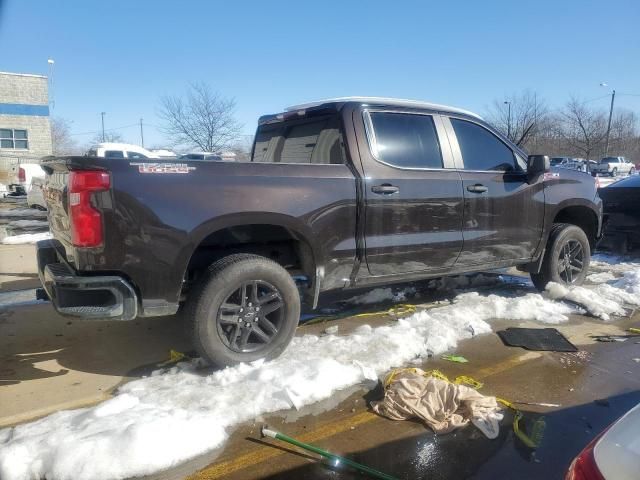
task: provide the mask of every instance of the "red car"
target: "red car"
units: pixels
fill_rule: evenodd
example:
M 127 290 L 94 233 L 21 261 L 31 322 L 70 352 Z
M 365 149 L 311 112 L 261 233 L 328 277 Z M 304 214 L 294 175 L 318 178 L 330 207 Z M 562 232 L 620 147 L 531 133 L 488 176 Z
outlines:
M 589 443 L 579 455 L 572 462 L 564 480 L 637 480 L 640 476 L 640 404 L 638 404 Z

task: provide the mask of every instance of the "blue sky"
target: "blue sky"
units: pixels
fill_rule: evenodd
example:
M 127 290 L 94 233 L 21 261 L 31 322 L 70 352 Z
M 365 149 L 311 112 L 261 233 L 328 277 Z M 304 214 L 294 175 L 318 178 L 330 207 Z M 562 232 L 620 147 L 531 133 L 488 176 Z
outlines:
M 281 111 L 285 106 L 319 98 L 349 95 L 374 95 L 421 99 L 463 107 L 483 113 L 492 100 L 529 88 L 535 90 L 553 106 L 562 105 L 571 93 L 590 100 L 608 92 L 598 84 L 604 80 L 621 92 L 640 94 L 640 4 L 639 0 L 603 1 L 456 1 L 452 2 L 352 1 L 181 1 L 70 1 L 0 0 L 0 70 L 47 74 L 47 57 L 55 59 L 54 84 L 55 108 L 52 114 L 71 120 L 74 133 L 100 130 L 100 111 L 106 111 L 106 128 L 135 124 L 141 117 L 145 119 L 145 143 L 152 146 L 167 143 L 157 128 L 157 102 L 162 95 L 182 93 L 190 81 L 205 81 L 224 95 L 237 99 L 237 115 L 247 134 L 253 133 L 258 115 Z M 640 112 L 640 96 L 617 96 L 617 105 Z M 119 130 L 128 142 L 140 142 L 137 127 Z M 607 98 L 592 103 L 607 109 Z M 76 135 L 77 141 L 86 142 L 91 135 Z

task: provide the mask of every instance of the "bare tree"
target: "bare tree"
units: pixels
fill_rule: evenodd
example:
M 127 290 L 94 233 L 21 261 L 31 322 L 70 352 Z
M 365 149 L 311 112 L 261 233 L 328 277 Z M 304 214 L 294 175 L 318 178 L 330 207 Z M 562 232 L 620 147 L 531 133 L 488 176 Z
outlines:
M 565 143 L 568 153 L 572 154 L 576 153 L 580 156 L 587 159 L 593 159 L 603 149 L 603 142 L 606 136 L 607 119 L 604 111 L 591 108 L 584 102 L 575 97 L 572 97 L 559 114 L 560 124 L 560 134 Z
M 242 126 L 235 120 L 235 100 L 222 97 L 211 89 L 207 84 L 202 83 L 190 84 L 190 86 L 185 97 L 169 96 L 161 97 L 159 115 L 164 124 L 162 130 L 170 139 L 174 145 L 192 148 L 199 148 L 205 151 L 215 151 L 229 148 L 237 142 Z
M 635 157 L 639 146 L 638 141 L 638 118 L 633 111 L 625 110 L 619 110 L 615 112 L 612 120 L 610 136 L 610 152 L 614 155 L 624 155 L 628 157 Z
M 546 120 L 549 110 L 544 100 L 539 97 L 536 93 L 529 90 L 525 90 L 519 94 L 515 94 L 501 100 L 495 100 L 489 109 L 487 120 L 515 144 L 524 148 L 531 147 L 542 123 Z
M 70 122 L 60 117 L 52 117 L 51 122 L 52 150 L 54 155 L 60 156 L 76 154 L 78 153 L 78 146 L 71 134 L 70 127 Z
M 105 131 L 104 136 L 104 141 L 103 138 L 102 132 L 97 133 L 94 137 L 92 137 L 91 143 L 94 144 L 106 142 L 113 143 L 120 143 L 124 142 L 123 137 L 120 133 L 113 131 Z

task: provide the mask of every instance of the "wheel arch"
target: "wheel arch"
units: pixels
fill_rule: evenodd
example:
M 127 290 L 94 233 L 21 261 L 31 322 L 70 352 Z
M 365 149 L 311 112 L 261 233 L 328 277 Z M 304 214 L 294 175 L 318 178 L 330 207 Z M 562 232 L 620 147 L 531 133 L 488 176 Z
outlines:
M 577 226 L 583 230 L 588 238 L 591 249 L 594 249 L 599 235 L 600 225 L 598 214 L 590 205 L 580 204 L 567 204 L 558 209 L 551 223 L 552 225 L 556 223 L 565 223 Z
M 289 270 L 294 275 L 305 276 L 307 287 L 304 292 L 315 305 L 323 271 L 323 258 L 320 247 L 315 241 L 313 233 L 303 222 L 291 216 L 274 213 L 256 212 L 221 216 L 216 218 L 197 227 L 190 233 L 191 247 L 184 261 L 183 277 L 187 284 L 205 268 L 218 259 L 233 253 L 253 253 L 270 258 Z

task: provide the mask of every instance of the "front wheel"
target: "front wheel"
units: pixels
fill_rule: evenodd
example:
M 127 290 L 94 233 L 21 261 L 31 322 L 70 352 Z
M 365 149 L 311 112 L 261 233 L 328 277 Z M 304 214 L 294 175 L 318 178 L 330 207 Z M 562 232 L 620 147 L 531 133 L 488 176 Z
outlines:
M 635 167 L 632 167 L 629 172 L 629 175 L 633 175 L 637 172 L 636 171 Z
M 274 358 L 284 351 L 294 335 L 300 316 L 300 297 L 293 278 L 283 267 L 268 258 L 249 254 L 233 254 L 212 264 L 189 300 L 187 314 L 191 317 L 194 346 L 201 357 L 214 366 L 223 367 L 256 360 Z
M 586 277 L 590 261 L 590 244 L 584 231 L 575 225 L 565 224 L 554 224 L 551 231 L 540 272 L 531 274 L 532 281 L 537 289 L 543 291 L 549 282 L 554 282 L 567 285 L 581 285 Z

